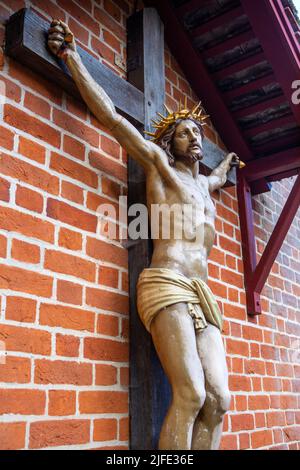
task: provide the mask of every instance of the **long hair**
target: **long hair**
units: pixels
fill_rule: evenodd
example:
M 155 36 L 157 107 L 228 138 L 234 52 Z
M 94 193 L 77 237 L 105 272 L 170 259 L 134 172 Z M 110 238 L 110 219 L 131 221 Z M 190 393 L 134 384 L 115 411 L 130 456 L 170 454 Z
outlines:
M 177 126 L 183 121 L 185 120 L 189 120 L 195 123 L 199 129 L 201 133 L 201 135 L 202 139 L 204 135 L 203 128 L 199 122 L 193 119 L 189 118 L 187 119 L 179 119 L 166 130 L 166 131 L 160 138 L 157 142 L 157 146 L 158 145 L 166 152 L 170 166 L 174 166 L 175 162 L 175 157 L 172 151 L 172 147 L 174 134 Z

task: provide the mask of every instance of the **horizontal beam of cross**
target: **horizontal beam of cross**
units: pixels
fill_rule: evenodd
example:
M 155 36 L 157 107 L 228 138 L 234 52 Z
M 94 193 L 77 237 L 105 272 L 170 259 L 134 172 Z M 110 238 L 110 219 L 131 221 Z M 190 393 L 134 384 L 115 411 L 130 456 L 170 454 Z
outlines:
M 30 9 L 22 9 L 11 17 L 8 22 L 6 28 L 6 54 L 12 57 L 35 72 L 54 82 L 60 87 L 77 98 L 81 98 L 77 87 L 63 62 L 52 54 L 47 48 L 46 44 L 47 38 L 47 34 L 50 24 Z M 108 94 L 117 108 L 131 118 L 139 123 L 144 124 L 144 96 L 142 92 L 108 68 L 78 45 L 77 50 L 81 57 L 84 64 L 91 75 L 95 80 Z

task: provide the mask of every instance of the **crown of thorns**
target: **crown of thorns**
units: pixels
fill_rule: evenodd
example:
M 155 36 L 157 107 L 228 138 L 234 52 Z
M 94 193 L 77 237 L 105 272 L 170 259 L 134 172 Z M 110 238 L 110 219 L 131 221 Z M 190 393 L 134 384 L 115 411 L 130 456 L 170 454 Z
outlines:
M 183 107 L 180 102 L 178 111 L 173 112 L 165 105 L 164 105 L 168 114 L 165 116 L 160 113 L 156 113 L 160 118 L 160 120 L 156 121 L 153 119 L 151 120 L 153 124 L 152 125 L 156 130 L 155 132 L 151 132 L 143 131 L 150 136 L 152 141 L 157 142 L 160 138 L 170 126 L 174 124 L 178 119 L 192 119 L 199 122 L 201 126 L 207 125 L 204 121 L 210 116 L 203 113 L 203 109 L 199 106 L 201 106 L 201 101 L 191 110 L 187 110 L 187 101 L 185 98 L 185 103 Z

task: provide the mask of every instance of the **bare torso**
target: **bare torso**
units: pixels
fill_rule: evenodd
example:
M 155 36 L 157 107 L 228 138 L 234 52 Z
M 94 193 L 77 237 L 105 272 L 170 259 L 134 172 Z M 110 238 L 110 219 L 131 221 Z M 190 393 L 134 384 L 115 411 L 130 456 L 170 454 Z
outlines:
M 147 176 L 147 202 L 149 214 L 153 204 L 166 204 L 170 206 L 177 204 L 182 208 L 188 208 L 177 213 L 177 225 L 179 229 L 176 233 L 174 224 L 170 224 L 170 235 L 167 239 L 162 236 L 161 224 L 165 219 L 160 218 L 159 238 L 153 240 L 154 250 L 150 267 L 158 267 L 171 269 L 189 277 L 198 277 L 207 281 L 207 260 L 214 242 L 215 232 L 214 222 L 215 218 L 215 207 L 208 190 L 208 182 L 206 177 L 200 174 L 195 177 L 175 168 L 170 169 L 177 177 L 167 185 L 158 171 L 155 167 Z M 182 227 L 188 230 L 180 230 L 180 223 Z

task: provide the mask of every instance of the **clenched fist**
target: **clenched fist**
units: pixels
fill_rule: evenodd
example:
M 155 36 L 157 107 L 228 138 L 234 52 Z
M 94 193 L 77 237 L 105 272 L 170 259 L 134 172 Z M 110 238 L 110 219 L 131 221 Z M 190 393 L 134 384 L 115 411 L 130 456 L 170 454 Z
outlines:
M 60 20 L 53 20 L 50 26 L 48 33 L 48 46 L 52 53 L 65 61 L 67 57 L 70 52 L 76 52 L 76 46 L 74 36 L 69 27 L 65 23 Z
M 243 163 L 235 153 L 232 152 L 228 154 L 227 157 L 230 162 L 230 167 L 234 167 L 243 168 L 245 166 L 244 161 Z

